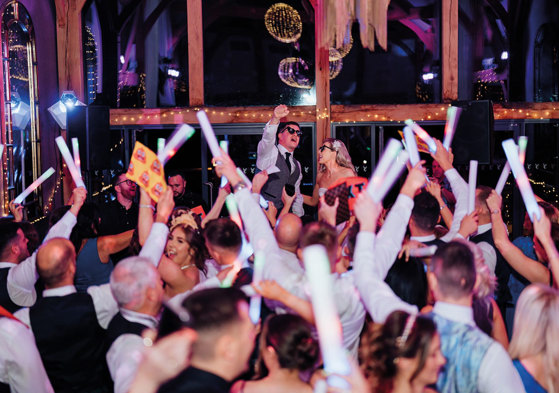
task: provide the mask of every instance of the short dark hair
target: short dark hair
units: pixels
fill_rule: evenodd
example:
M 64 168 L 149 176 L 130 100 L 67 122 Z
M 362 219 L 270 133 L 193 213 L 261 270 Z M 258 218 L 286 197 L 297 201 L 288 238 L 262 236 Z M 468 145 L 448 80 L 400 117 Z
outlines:
M 186 180 L 186 175 L 184 170 L 180 169 L 173 169 L 175 170 L 170 170 L 167 174 L 167 180 L 172 177 L 179 176 L 184 180 Z
M 23 229 L 19 223 L 7 218 L 2 218 L 0 221 L 0 257 L 3 257 L 6 251 L 6 250 L 17 237 L 17 233 L 18 229 Z
M 119 182 L 119 180 L 120 176 L 127 173 L 128 172 L 122 169 L 117 169 L 119 170 L 115 170 L 111 178 L 111 183 L 113 187 L 113 190 Z
M 388 272 L 385 281 L 399 298 L 403 300 L 407 303 L 415 305 L 420 310 L 427 304 L 428 286 L 423 260 L 411 257 L 407 262 L 402 258 L 397 259 Z
M 99 229 L 100 213 L 99 208 L 94 202 L 86 202 L 80 209 L 77 218 L 77 222 L 72 231 L 70 237 L 70 239 L 74 246 L 77 254 L 80 249 L 83 238 L 84 239 L 94 238 L 98 237 Z
M 209 358 L 213 356 L 213 347 L 211 347 L 214 342 L 215 334 L 220 335 L 230 330 L 231 325 L 242 321 L 238 307 L 239 303 L 248 301 L 246 295 L 240 290 L 232 287 L 230 288 L 214 288 L 202 290 L 195 292 L 186 298 L 183 302 L 184 309 L 188 312 L 190 319 L 187 325 L 198 333 L 198 339 L 194 344 L 193 351 L 199 356 Z M 209 339 L 204 339 L 205 335 Z
M 288 121 L 286 122 L 280 122 L 277 129 L 276 136 L 276 143 L 278 140 L 279 134 L 285 130 L 288 126 L 297 126 L 301 131 L 301 125 L 300 127 L 299 123 L 292 121 Z
M 338 235 L 335 227 L 321 221 L 313 222 L 306 224 L 303 228 L 299 242 L 299 247 L 302 249 L 308 246 L 318 244 L 325 247 L 332 262 L 332 257 L 336 254 L 338 246 Z
M 432 259 L 430 267 L 437 279 L 439 289 L 443 295 L 455 298 L 460 298 L 471 294 L 473 290 L 476 279 L 476 273 L 474 257 L 469 247 L 465 244 L 457 241 L 453 241 L 439 246 Z
M 436 225 L 439 220 L 440 210 L 439 204 L 434 196 L 429 193 L 424 191 L 414 197 L 414 206 L 411 215 L 413 218 L 416 225 L 421 229 L 427 231 L 434 231 Z
M 239 252 L 242 245 L 242 239 L 239 227 L 231 220 L 227 218 L 219 218 L 209 221 L 206 225 L 203 232 L 204 237 L 211 245 L 225 249 L 234 252 Z
M 484 211 L 489 212 L 489 208 L 487 206 L 486 202 L 492 191 L 492 188 L 484 185 L 478 185 L 476 188 L 477 191 L 479 191 L 476 196 L 477 202 L 478 204 Z

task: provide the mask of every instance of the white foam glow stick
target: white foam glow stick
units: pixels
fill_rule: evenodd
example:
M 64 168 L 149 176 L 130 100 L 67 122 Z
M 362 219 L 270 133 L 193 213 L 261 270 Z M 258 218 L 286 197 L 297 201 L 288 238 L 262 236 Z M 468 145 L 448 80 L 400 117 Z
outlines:
M 507 161 L 502 171 L 496 186 L 495 189 L 498 195 L 501 195 L 503 190 L 506 183 L 506 181 L 511 171 L 511 169 L 510 165 Z
M 535 197 L 523 165 L 522 165 L 518 156 L 518 149 L 513 139 L 509 139 L 502 142 L 502 145 L 515 178 L 520 191 L 530 219 L 533 220 L 534 214 L 538 220 L 541 218 L 541 214 L 540 209 Z
M 225 288 L 231 287 L 231 286 L 236 278 L 238 273 L 241 269 L 242 265 L 240 261 L 239 260 L 235 260 L 231 269 L 223 281 L 221 282 L 220 287 Z
M 462 109 L 458 107 L 450 106 L 447 111 L 447 121 L 445 125 L 443 145 L 447 151 L 450 149 L 452 141 L 456 128 Z
M 349 375 L 351 371 L 343 344 L 341 323 L 339 319 L 334 300 L 332 287 L 333 285 L 330 264 L 325 248 L 320 245 L 312 245 L 303 249 L 303 257 L 307 278 L 309 283 L 313 308 L 324 366 L 324 370 L 328 374 Z M 330 386 L 348 389 L 349 385 L 343 378 L 334 375 L 330 375 L 327 382 Z
M 1 160 L 4 149 L 4 145 L 2 144 L 0 144 L 0 158 Z
M 406 145 L 406 150 L 408 151 L 409 155 L 410 164 L 414 167 L 420 160 L 419 152 L 418 151 L 415 136 L 410 126 L 406 126 L 403 131 Z
M 249 189 L 252 190 L 252 183 L 250 180 L 243 171 L 243 170 L 237 167 L 236 170 L 238 174 Z
M 376 203 L 381 202 L 388 192 L 392 187 L 401 174 L 404 169 L 409 158 L 408 152 L 404 150 L 400 152 L 387 173 L 380 184 L 380 186 L 373 191 L 373 194 L 370 194 L 372 198 Z
M 254 256 L 254 260 L 253 283 L 257 285 L 261 281 L 262 277 L 262 273 L 264 264 L 264 255 L 262 251 L 257 251 Z M 261 304 L 261 296 L 257 294 L 251 297 L 250 301 L 249 314 L 251 321 L 255 324 L 257 324 L 260 318 Z
M 477 182 L 477 177 L 478 161 L 472 159 L 470 162 L 469 174 L 468 193 L 468 214 L 470 214 L 474 211 L 475 207 L 475 201 Z
M 408 119 L 404 121 L 406 125 L 412 128 L 412 129 L 418 136 L 421 139 L 427 144 L 431 153 L 435 153 L 437 148 L 434 140 L 425 130 L 412 120 Z
M 409 254 L 412 257 L 419 257 L 417 258 L 433 256 L 436 251 L 438 247 L 436 245 L 432 245 L 432 246 L 410 249 Z
M 196 115 L 198 119 L 205 138 L 213 157 L 220 157 L 221 155 L 216 137 L 205 111 L 199 110 Z
M 229 194 L 226 198 L 225 203 L 230 216 L 230 219 L 237 224 L 237 225 L 242 231 L 242 222 L 238 209 L 235 199 L 233 194 Z
M 83 187 L 85 190 L 85 185 L 82 179 L 81 174 L 76 167 L 67 145 L 62 136 L 55 137 L 55 141 L 65 162 L 72 177 L 77 188 L 78 187 Z
M 21 204 L 25 199 L 28 196 L 36 189 L 47 179 L 53 174 L 55 173 L 55 170 L 51 167 L 47 170 L 38 178 L 30 185 L 19 195 L 15 198 L 13 202 L 16 204 Z
M 398 155 L 402 149 L 402 143 L 394 139 L 391 139 L 388 143 L 383 152 L 369 181 L 367 188 L 367 192 L 372 196 L 383 180 L 387 171 Z
M 224 152 L 228 154 L 228 141 L 224 140 L 223 140 L 219 142 L 219 145 Z M 227 178 L 224 176 L 222 176 L 221 179 L 220 188 L 222 188 L 226 186 L 228 182 Z
M 185 142 L 192 137 L 195 132 L 194 128 L 186 124 L 182 124 L 177 127 L 173 133 L 169 138 L 162 151 L 158 153 L 158 158 L 162 165 L 165 165 L 168 160 L 176 154 L 176 153 Z
M 524 165 L 525 161 L 528 138 L 525 136 L 520 136 L 518 140 L 518 145 L 519 159 L 522 165 Z
M 157 154 L 159 155 L 163 150 L 165 146 L 166 141 L 165 138 L 158 138 L 157 141 Z
M 79 172 L 81 173 L 81 161 L 79 151 L 79 143 L 77 138 L 73 138 L 71 139 L 72 145 L 72 147 L 74 162 Z

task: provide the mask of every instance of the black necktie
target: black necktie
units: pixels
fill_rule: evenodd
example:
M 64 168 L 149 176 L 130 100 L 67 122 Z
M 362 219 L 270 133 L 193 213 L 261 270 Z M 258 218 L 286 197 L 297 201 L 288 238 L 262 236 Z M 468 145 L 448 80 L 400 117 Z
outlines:
M 287 152 L 285 154 L 285 158 L 286 162 L 289 172 L 290 174 L 291 172 L 291 168 L 292 170 L 290 159 L 291 153 Z

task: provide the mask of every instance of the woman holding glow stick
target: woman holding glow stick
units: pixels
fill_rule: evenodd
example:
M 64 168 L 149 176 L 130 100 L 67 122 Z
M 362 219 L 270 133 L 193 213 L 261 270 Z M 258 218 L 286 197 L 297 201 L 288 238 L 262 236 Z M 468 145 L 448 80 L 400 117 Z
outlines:
M 326 138 L 319 149 L 318 163 L 319 165 L 315 188 L 312 196 L 303 195 L 303 202 L 310 206 L 316 206 L 321 198 L 327 190 L 330 185 L 343 178 L 356 176 L 356 172 L 351 160 L 351 158 L 344 143 L 338 139 Z
M 313 390 L 311 385 L 301 380 L 299 374 L 312 368 L 317 362 L 319 358 L 319 350 L 318 343 L 312 336 L 310 326 L 299 316 L 292 314 L 272 315 L 265 321 L 260 339 L 260 351 L 257 363 L 257 375 L 260 379 L 253 381 L 246 381 L 242 380 L 235 383 L 231 389 L 231 393 L 272 392 L 290 392 L 294 393 L 305 392 L 311 393 Z
M 441 351 L 440 338 L 433 320 L 425 316 L 409 314 L 403 311 L 394 311 L 388 317 L 383 325 L 371 324 L 367 330 L 363 333 L 359 350 L 361 367 L 372 388 L 371 392 L 380 393 L 392 393 L 407 392 L 418 393 L 428 391 L 427 386 L 436 383 L 440 369 L 445 365 L 446 360 Z

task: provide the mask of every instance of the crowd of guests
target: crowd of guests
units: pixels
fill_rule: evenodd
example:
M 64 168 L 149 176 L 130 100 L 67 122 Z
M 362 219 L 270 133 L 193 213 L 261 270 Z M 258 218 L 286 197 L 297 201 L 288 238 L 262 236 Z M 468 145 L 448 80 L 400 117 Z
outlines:
M 13 216 L 0 219 L 0 392 L 312 392 L 507 392 L 559 392 L 559 252 L 559 215 L 556 206 L 541 201 L 541 219 L 527 218 L 525 236 L 511 242 L 502 216 L 500 196 L 488 186 L 477 186 L 475 212 L 467 214 L 467 184 L 453 166 L 453 155 L 438 142 L 433 158 L 433 177 L 427 180 L 424 161 L 409 170 L 393 205 L 385 207 L 373 201 L 365 191 L 357 196 L 349 220 L 337 223 L 338 200 L 328 204 L 323 196 L 331 185 L 356 174 L 343 141 L 327 138 L 319 148 L 319 170 L 313 195 L 300 194 L 301 167 L 293 155 L 302 133 L 298 123 L 279 121 L 290 113 L 285 106 L 278 106 L 265 129 L 258 151 L 258 172 L 248 185 L 226 152 L 213 161 L 216 174 L 228 179 L 228 186 L 220 189 L 212 208 L 202 218 L 191 209 L 204 203 L 197 195 L 189 192 L 183 173 L 168 173 L 168 189 L 156 203 L 123 173 L 116 173 L 113 183 L 115 201 L 101 207 L 87 201 L 87 191 L 76 187 L 67 205 L 51 213 L 49 230 L 41 243 L 22 219 L 22 206 L 10 204 Z M 348 384 L 345 389 L 327 386 L 328 374 L 324 372 L 312 300 L 302 258 L 304 248 L 318 244 L 325 248 L 330 263 L 333 296 L 351 373 L 338 376 Z M 302 221 L 303 205 L 318 206 L 318 220 Z M 251 318 L 250 297 L 262 296 L 258 322 Z M 225 203 L 236 206 L 241 220 L 221 215 Z M 262 259 L 261 278 L 253 280 L 255 255 Z M 433 255 L 417 258 L 417 249 L 436 247 Z

